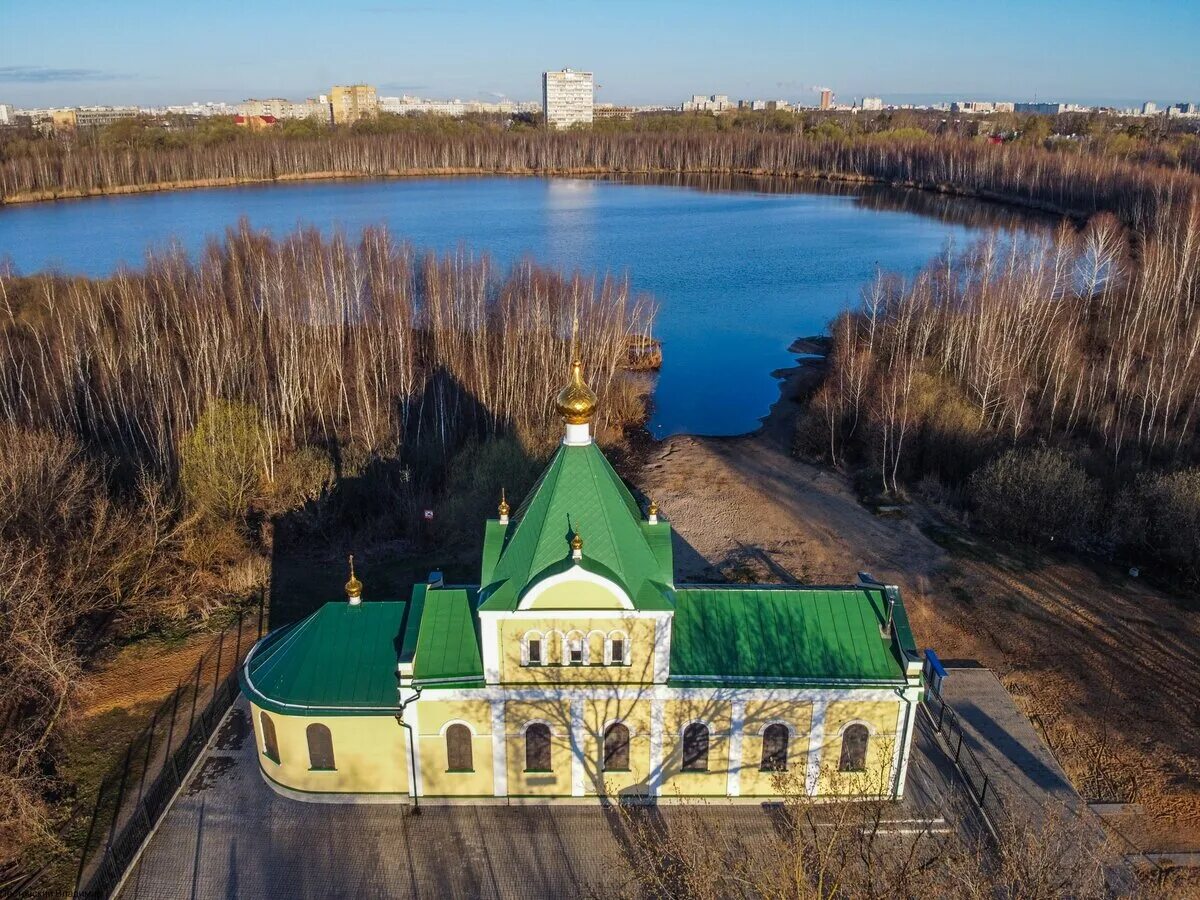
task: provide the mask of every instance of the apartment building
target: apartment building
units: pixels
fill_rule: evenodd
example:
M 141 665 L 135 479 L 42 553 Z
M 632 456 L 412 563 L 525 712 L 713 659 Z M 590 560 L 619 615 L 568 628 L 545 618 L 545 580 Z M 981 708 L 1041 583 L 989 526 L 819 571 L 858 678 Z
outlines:
M 280 98 L 259 99 L 249 98 L 237 107 L 237 114 L 246 118 L 271 117 L 278 120 L 295 119 L 314 119 L 326 124 L 331 121 L 331 108 L 329 102 L 314 98 L 309 98 L 302 102 L 295 102 Z
M 379 106 L 377 92 L 375 86 L 364 84 L 354 85 L 336 85 L 332 87 L 329 97 L 332 108 L 332 116 L 334 124 L 350 124 L 360 119 L 378 116 Z
M 568 69 L 542 72 L 542 104 L 544 117 L 548 127 L 566 128 L 579 124 L 592 124 L 594 116 L 594 78 L 592 72 L 581 72 Z

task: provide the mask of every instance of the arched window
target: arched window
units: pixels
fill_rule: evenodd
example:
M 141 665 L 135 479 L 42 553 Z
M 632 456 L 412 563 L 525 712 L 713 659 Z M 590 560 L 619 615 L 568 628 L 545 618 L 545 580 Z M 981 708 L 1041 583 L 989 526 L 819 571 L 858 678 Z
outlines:
M 319 723 L 309 724 L 306 730 L 310 763 L 310 767 L 315 770 L 335 770 L 334 754 L 331 733 L 328 727 Z
M 526 759 L 525 772 L 552 772 L 551 741 L 551 734 L 549 726 L 542 723 L 533 723 L 527 729 L 525 735 L 525 755 Z
M 603 768 L 607 771 L 626 771 L 630 768 L 629 757 L 629 730 L 623 723 L 612 723 L 606 730 L 604 736 L 604 751 Z
M 447 760 L 447 769 L 451 772 L 469 772 L 473 770 L 472 734 L 468 726 L 460 723 L 449 725 L 445 733 Z
M 866 768 L 866 759 L 869 736 L 867 726 L 860 724 L 852 724 L 845 729 L 842 735 L 842 744 L 838 768 L 840 772 L 863 772 Z
M 762 737 L 762 753 L 760 770 L 766 772 L 786 771 L 789 736 L 789 732 L 786 725 L 779 723 L 774 723 L 769 725 L 764 729 Z
M 709 728 L 704 724 L 698 722 L 687 725 L 683 735 L 683 756 L 682 767 L 683 771 L 708 771 Z
M 263 745 L 263 754 L 276 763 L 280 763 L 280 758 L 275 728 L 272 720 L 266 712 L 260 712 L 260 721 Z

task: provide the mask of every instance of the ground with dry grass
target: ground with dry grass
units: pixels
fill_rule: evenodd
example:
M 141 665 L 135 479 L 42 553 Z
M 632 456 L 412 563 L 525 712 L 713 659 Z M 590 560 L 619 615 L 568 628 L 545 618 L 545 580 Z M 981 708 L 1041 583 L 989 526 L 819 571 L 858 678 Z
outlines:
M 672 437 L 651 449 L 636 482 L 657 500 L 679 534 L 677 566 L 679 581 L 750 580 L 819 583 L 852 581 L 860 570 L 901 586 L 917 640 L 946 658 L 973 658 L 993 669 L 1040 728 L 1084 798 L 1141 802 L 1147 815 L 1123 831 L 1146 850 L 1200 848 L 1200 761 L 1195 753 L 1200 727 L 1195 685 L 1200 681 L 1200 618 L 1195 603 L 1160 591 L 1117 570 L 1068 556 L 1043 556 L 983 541 L 916 503 L 895 516 L 879 515 L 861 503 L 846 479 L 834 471 L 800 462 L 789 453 L 790 424 L 798 411 L 794 400 L 781 400 L 759 433 L 737 438 Z M 793 395 L 803 375 L 790 378 L 784 394 Z

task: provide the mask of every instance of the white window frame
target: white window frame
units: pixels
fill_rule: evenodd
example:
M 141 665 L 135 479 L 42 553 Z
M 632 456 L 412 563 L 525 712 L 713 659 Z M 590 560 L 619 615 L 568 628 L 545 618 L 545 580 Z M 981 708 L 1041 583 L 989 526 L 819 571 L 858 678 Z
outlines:
M 523 635 L 521 641 L 521 666 L 532 666 L 530 665 L 542 666 L 546 665 L 547 649 L 546 636 L 541 632 L 537 630 L 530 630 Z M 530 649 L 530 641 L 536 640 L 540 643 L 539 661 L 535 663 L 531 662 Z
M 623 630 L 618 629 L 608 633 L 605 638 L 605 665 L 628 665 L 630 658 L 630 643 L 628 634 Z M 614 658 L 613 649 L 613 642 L 618 639 L 622 641 L 622 653 L 620 661 Z

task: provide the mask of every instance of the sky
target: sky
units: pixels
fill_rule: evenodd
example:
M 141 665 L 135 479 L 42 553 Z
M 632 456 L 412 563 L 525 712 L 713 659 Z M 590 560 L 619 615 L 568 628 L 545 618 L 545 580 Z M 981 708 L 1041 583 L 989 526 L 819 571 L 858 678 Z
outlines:
M 404 93 L 433 97 L 540 99 L 540 71 L 566 67 L 595 72 L 598 103 L 675 104 L 697 93 L 814 103 L 819 87 L 831 87 L 841 102 L 874 95 L 896 103 L 965 99 L 1047 100 L 1124 106 L 1200 100 L 1200 0 L 867 0 L 718 3 L 617 0 L 590 3 L 544 0 L 390 2 L 386 0 L 208 0 L 0 0 L 0 102 L 22 107 L 100 104 L 160 104 L 280 96 L 296 99 L 327 92 L 332 83 L 372 82 L 384 96 Z

